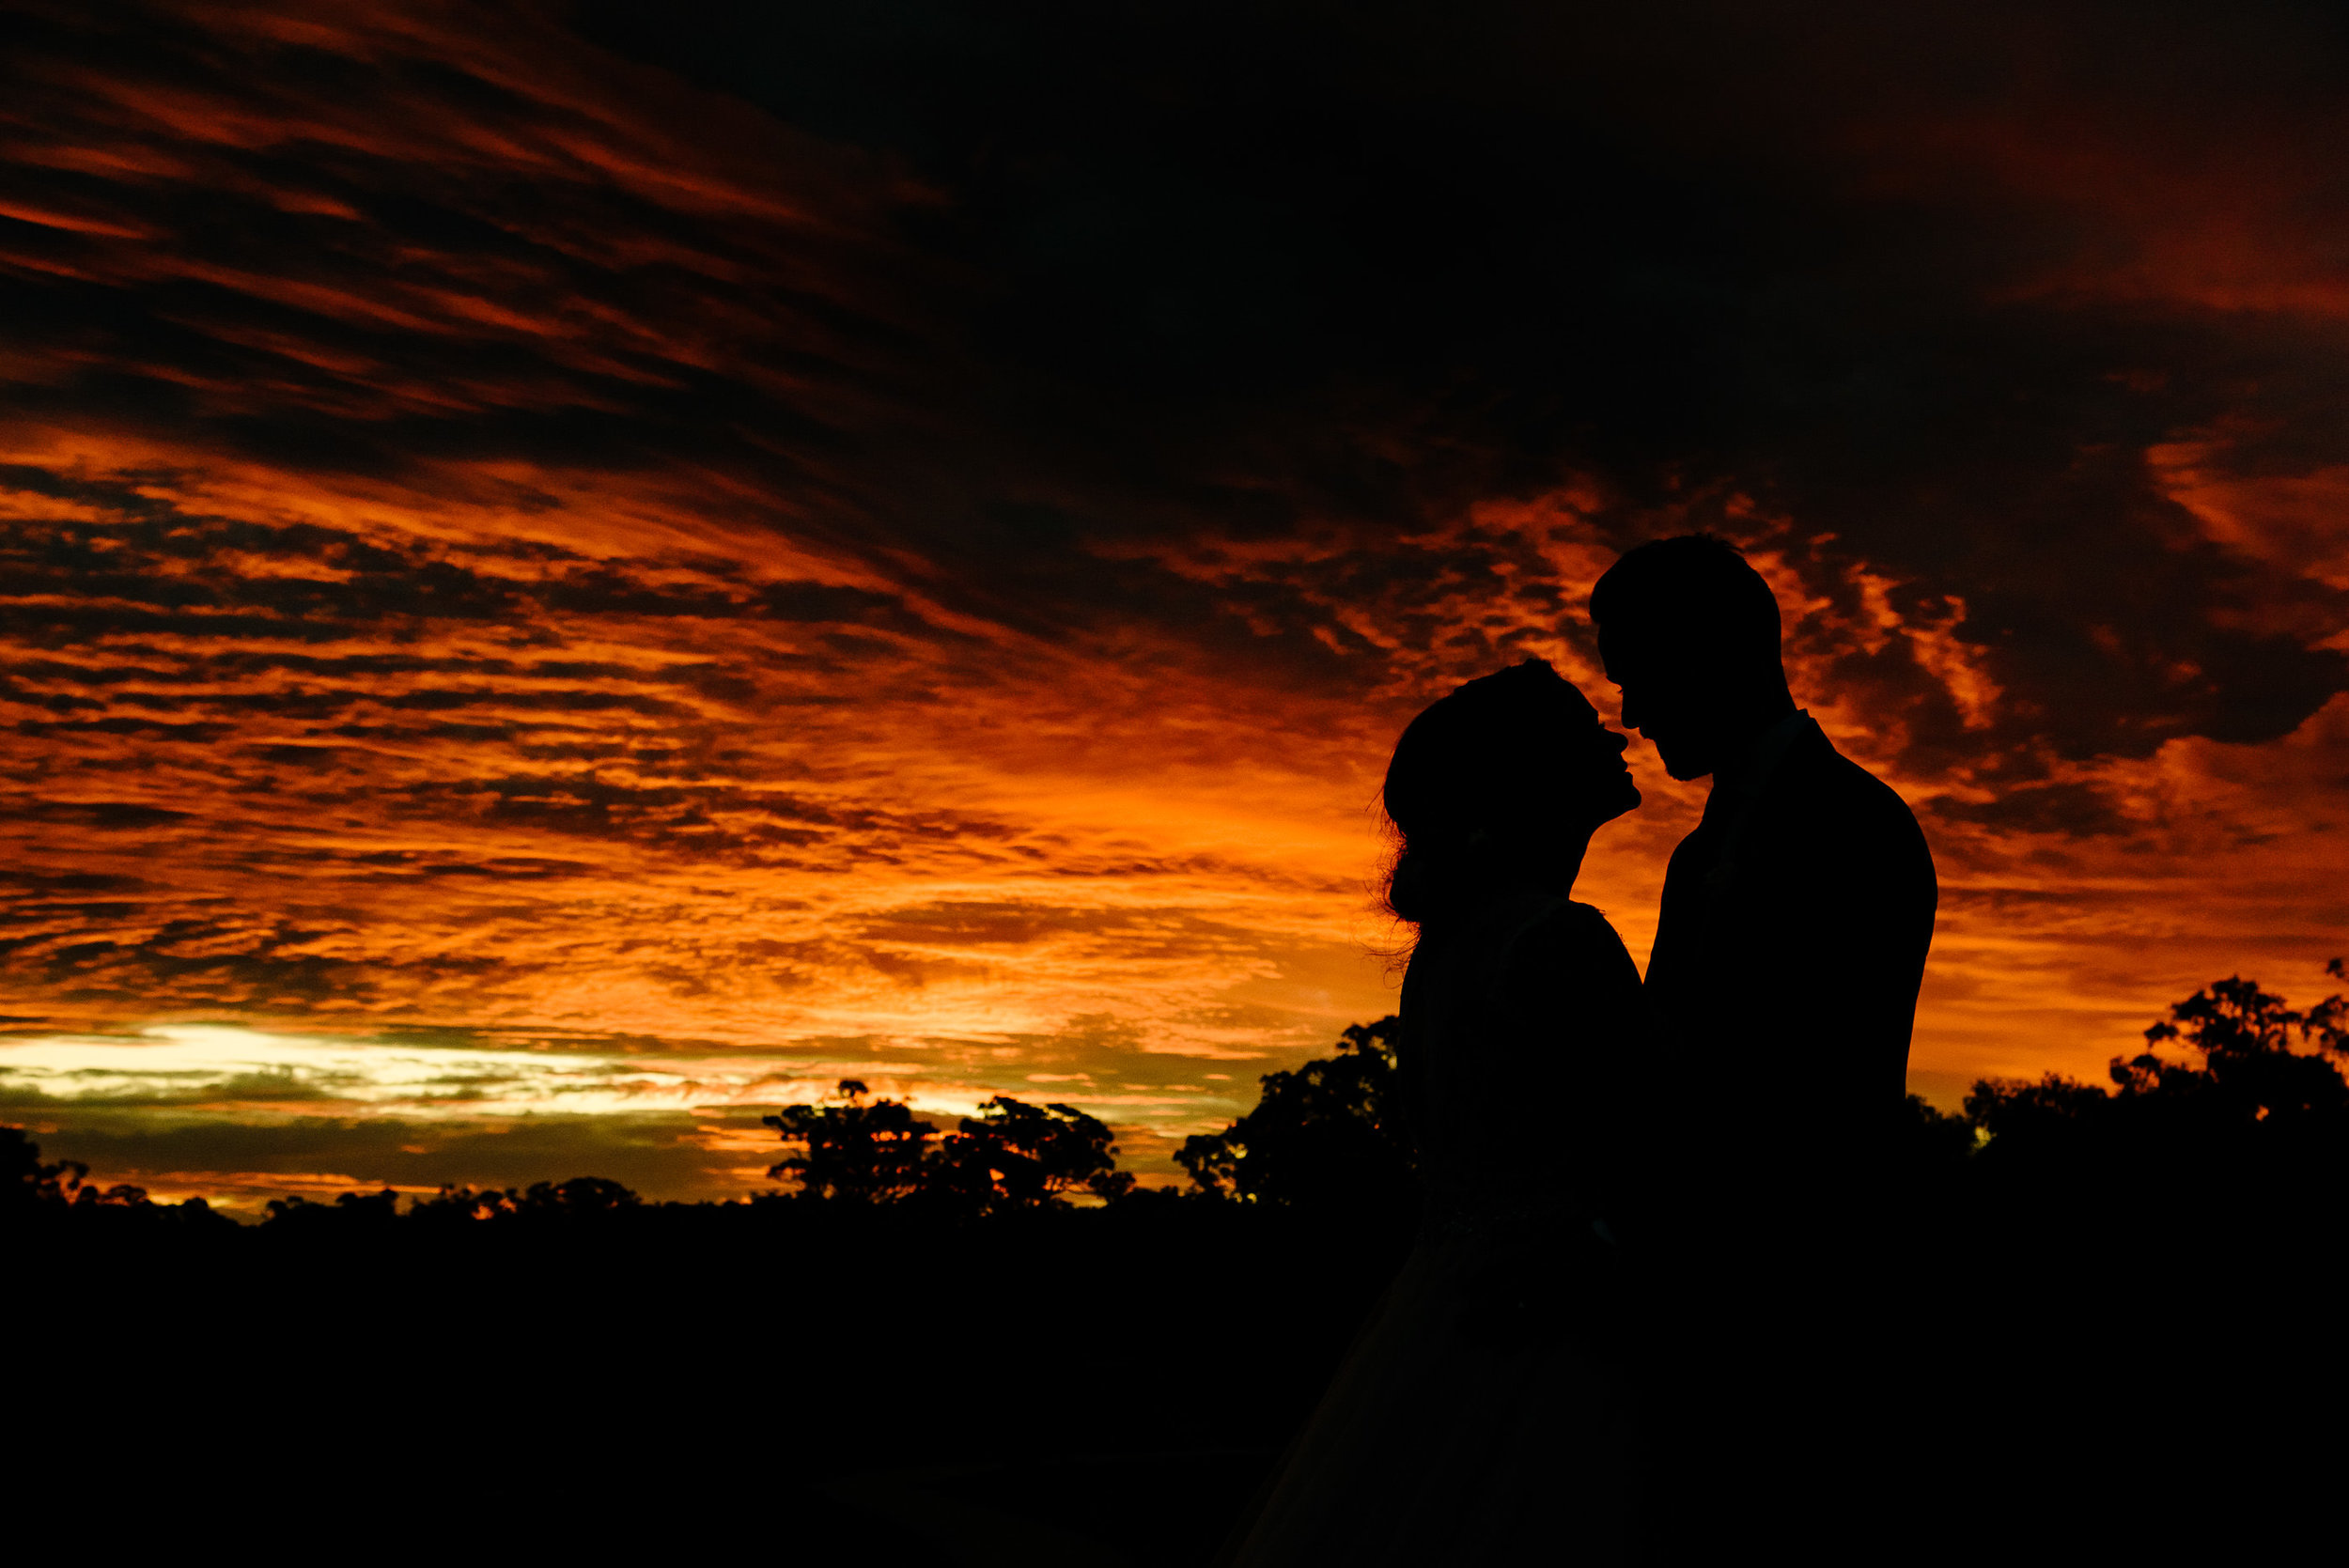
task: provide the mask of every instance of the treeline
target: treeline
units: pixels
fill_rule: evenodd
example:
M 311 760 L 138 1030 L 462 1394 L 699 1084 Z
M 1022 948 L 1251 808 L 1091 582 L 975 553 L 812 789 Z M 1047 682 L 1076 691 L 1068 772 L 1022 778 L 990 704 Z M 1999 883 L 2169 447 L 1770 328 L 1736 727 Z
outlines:
M 980 1116 L 961 1119 L 957 1132 L 944 1136 L 901 1102 L 885 1099 L 867 1103 L 869 1089 L 860 1080 L 843 1079 L 836 1104 L 791 1106 L 762 1120 L 799 1149 L 769 1169 L 769 1178 L 794 1181 L 801 1198 L 860 1204 L 905 1204 L 966 1217 L 1064 1205 L 1080 1191 L 1106 1203 L 1129 1195 L 1136 1186 L 1133 1174 L 1117 1171 L 1112 1130 L 1097 1119 L 1061 1102 L 1035 1107 L 1004 1095 L 982 1103 Z
M 2109 1063 L 2109 1088 L 2050 1074 L 2037 1081 L 1981 1080 L 1966 1099 L 1966 1120 L 1979 1133 L 1979 1157 L 1985 1166 L 2037 1173 L 2159 1166 L 2259 1181 L 2292 1167 L 2349 1160 L 2349 1082 L 2341 1068 L 2349 1054 L 2349 998 L 2337 993 L 2302 1011 L 2246 978 L 2217 982 L 2170 1009 L 2170 1017 L 2145 1030 L 2145 1050 Z M 2342 958 L 2326 965 L 2328 976 L 2349 979 Z M 2182 1046 L 2185 1057 L 2164 1057 L 2160 1047 Z
M 834 1101 L 790 1106 L 764 1119 L 791 1149 L 768 1173 L 791 1188 L 744 1199 L 746 1205 L 784 1203 L 849 1209 L 881 1206 L 938 1219 L 972 1219 L 1016 1212 L 1067 1208 L 1079 1195 L 1099 1205 L 1129 1198 L 1137 1189 L 1134 1175 L 1118 1170 L 1112 1131 L 1097 1119 L 1066 1104 L 1033 1105 L 998 1095 L 945 1136 L 898 1100 L 872 1099 L 863 1082 L 843 1079 Z M 267 1203 L 263 1229 L 308 1233 L 361 1230 L 391 1223 L 426 1227 L 495 1222 L 524 1227 L 741 1204 L 649 1203 L 621 1183 L 590 1175 L 513 1188 L 450 1188 L 405 1201 L 394 1189 L 347 1192 L 325 1203 L 292 1195 Z M 86 1165 L 74 1160 L 44 1161 L 39 1145 L 21 1128 L 0 1127 L 0 1218 L 202 1228 L 234 1223 L 198 1197 L 176 1204 L 156 1203 L 138 1186 L 92 1184 Z
M 1112 1128 L 1076 1107 L 993 1097 L 950 1132 L 853 1079 L 822 1103 L 793 1105 L 765 1118 L 786 1148 L 768 1174 L 786 1187 L 733 1204 L 646 1203 L 620 1183 L 590 1176 L 505 1190 L 454 1187 L 403 1203 L 395 1191 L 350 1192 L 325 1203 L 292 1196 L 269 1203 L 263 1228 L 311 1233 L 390 1224 L 545 1227 L 627 1214 L 777 1204 L 960 1221 L 1072 1208 L 1243 1207 L 1408 1221 L 1418 1189 L 1395 1055 L 1399 1019 L 1347 1028 L 1331 1056 L 1262 1077 L 1259 1105 L 1218 1133 L 1191 1136 L 1175 1155 L 1189 1180 L 1185 1188 L 1145 1188 L 1119 1167 Z M 1906 1169 L 2012 1182 L 2169 1169 L 2208 1182 L 2260 1182 L 2349 1163 L 2349 998 L 2337 993 L 2301 1010 L 2249 980 L 2232 976 L 2199 990 L 2145 1031 L 2145 1049 L 2109 1063 L 2109 1087 L 2063 1078 L 1978 1080 L 1956 1116 L 1911 1095 L 1902 1126 Z M 232 1223 L 199 1199 L 159 1204 L 134 1185 L 97 1186 L 78 1161 L 48 1161 L 23 1129 L 0 1128 L 0 1216 L 8 1219 L 206 1228 Z M 2326 972 L 2349 979 L 2341 958 Z
M 2349 998 L 2338 992 L 2303 1010 L 2239 976 L 2202 987 L 2144 1031 L 2145 1049 L 2108 1063 L 2108 1087 L 2051 1074 L 2036 1080 L 1978 1079 L 1956 1115 L 1911 1094 L 1899 1124 L 1896 1164 L 1906 1174 L 2009 1186 L 2015 1182 L 2104 1173 L 2139 1175 L 2155 1166 L 2208 1183 L 2278 1180 L 2287 1168 L 2349 1164 Z M 1333 1056 L 1265 1077 L 1259 1106 L 1220 1133 L 1191 1137 L 1176 1155 L 1196 1199 L 1320 1210 L 1408 1204 L 1417 1189 L 1394 1052 L 1398 1019 L 1347 1029 Z M 2349 978 L 2349 967 L 2337 957 L 2325 970 L 2334 979 Z

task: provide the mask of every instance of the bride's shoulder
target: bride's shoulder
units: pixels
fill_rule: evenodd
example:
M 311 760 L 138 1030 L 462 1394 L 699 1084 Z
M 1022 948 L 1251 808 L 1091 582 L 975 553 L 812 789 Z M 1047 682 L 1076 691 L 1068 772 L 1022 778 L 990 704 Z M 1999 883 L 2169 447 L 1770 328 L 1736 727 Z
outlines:
M 1541 924 L 1564 939 L 1578 940 L 1597 940 L 1620 944 L 1620 939 L 1610 922 L 1603 911 L 1592 905 L 1574 900 L 1559 899 L 1553 901 L 1554 906 Z
M 1549 970 L 1563 967 L 1610 970 L 1631 962 L 1619 934 L 1602 911 L 1588 904 L 1563 899 L 1552 899 L 1549 908 L 1524 927 L 1515 947 L 1513 967 L 1530 964 Z
M 1524 928 L 1502 960 L 1499 976 L 1501 997 L 1525 1020 L 1560 1018 L 1619 1019 L 1637 1007 L 1641 987 L 1638 970 L 1619 937 L 1602 912 L 1589 905 L 1552 898 L 1549 908 Z

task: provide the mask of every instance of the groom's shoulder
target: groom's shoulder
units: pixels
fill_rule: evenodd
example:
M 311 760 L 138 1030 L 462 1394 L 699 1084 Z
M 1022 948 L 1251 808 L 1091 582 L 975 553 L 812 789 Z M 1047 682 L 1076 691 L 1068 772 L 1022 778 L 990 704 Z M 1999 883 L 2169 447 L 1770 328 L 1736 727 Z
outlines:
M 1875 831 L 1922 842 L 1921 831 L 1912 809 L 1899 793 L 1864 766 L 1842 753 L 1821 733 L 1814 732 L 1813 743 L 1786 759 L 1797 766 L 1787 770 L 1786 783 L 1793 786 L 1782 797 L 1803 814 L 1844 825 L 1846 830 Z

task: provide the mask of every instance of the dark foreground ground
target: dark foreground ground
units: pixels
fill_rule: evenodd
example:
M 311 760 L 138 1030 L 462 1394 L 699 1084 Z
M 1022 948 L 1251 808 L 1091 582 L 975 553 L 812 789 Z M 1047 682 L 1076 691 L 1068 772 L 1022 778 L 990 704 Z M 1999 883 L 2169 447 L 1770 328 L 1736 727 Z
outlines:
M 1303 1417 L 1401 1253 L 1397 1228 L 1187 1203 L 939 1226 L 808 1207 L 643 1211 L 545 1227 L 382 1225 L 206 1233 L 94 1223 L 25 1228 L 7 1238 L 7 1529 L 32 1562 L 85 1562 L 200 1550 L 247 1560 L 594 1556 L 800 1563 L 1196 1566 L 1206 1561 Z M 2088 1185 L 2061 1193 L 1977 1193 L 1918 1203 L 1884 1275 L 1885 1373 L 1906 1416 L 1882 1433 L 1898 1495 L 1872 1526 L 1871 1560 L 2341 1561 L 2349 1385 L 2339 1263 L 2349 1234 L 2342 1203 L 2247 1194 L 2213 1202 Z

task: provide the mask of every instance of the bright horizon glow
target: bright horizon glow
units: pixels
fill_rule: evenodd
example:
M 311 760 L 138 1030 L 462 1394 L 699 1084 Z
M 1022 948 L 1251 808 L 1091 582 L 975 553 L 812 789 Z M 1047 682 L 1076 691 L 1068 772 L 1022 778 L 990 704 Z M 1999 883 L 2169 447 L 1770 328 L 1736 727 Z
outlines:
M 987 1094 L 923 1083 L 879 1064 L 840 1063 L 837 1071 L 785 1073 L 771 1058 L 751 1054 L 653 1056 L 562 1049 L 526 1051 L 420 1046 L 405 1041 L 314 1035 L 219 1025 L 150 1026 L 129 1035 L 58 1035 L 0 1040 L 0 1084 L 66 1105 L 106 1105 L 306 1115 L 397 1112 L 411 1118 L 476 1120 L 535 1115 L 599 1115 L 808 1103 L 833 1095 L 838 1080 L 870 1071 L 876 1095 L 900 1098 L 926 1114 L 952 1118 L 975 1115 Z M 1180 1097 L 1094 1094 L 1094 1102 L 1128 1108 L 1190 1104 Z M 1028 1074 L 1028 1098 L 1071 1082 L 1089 1084 L 1091 1074 Z

